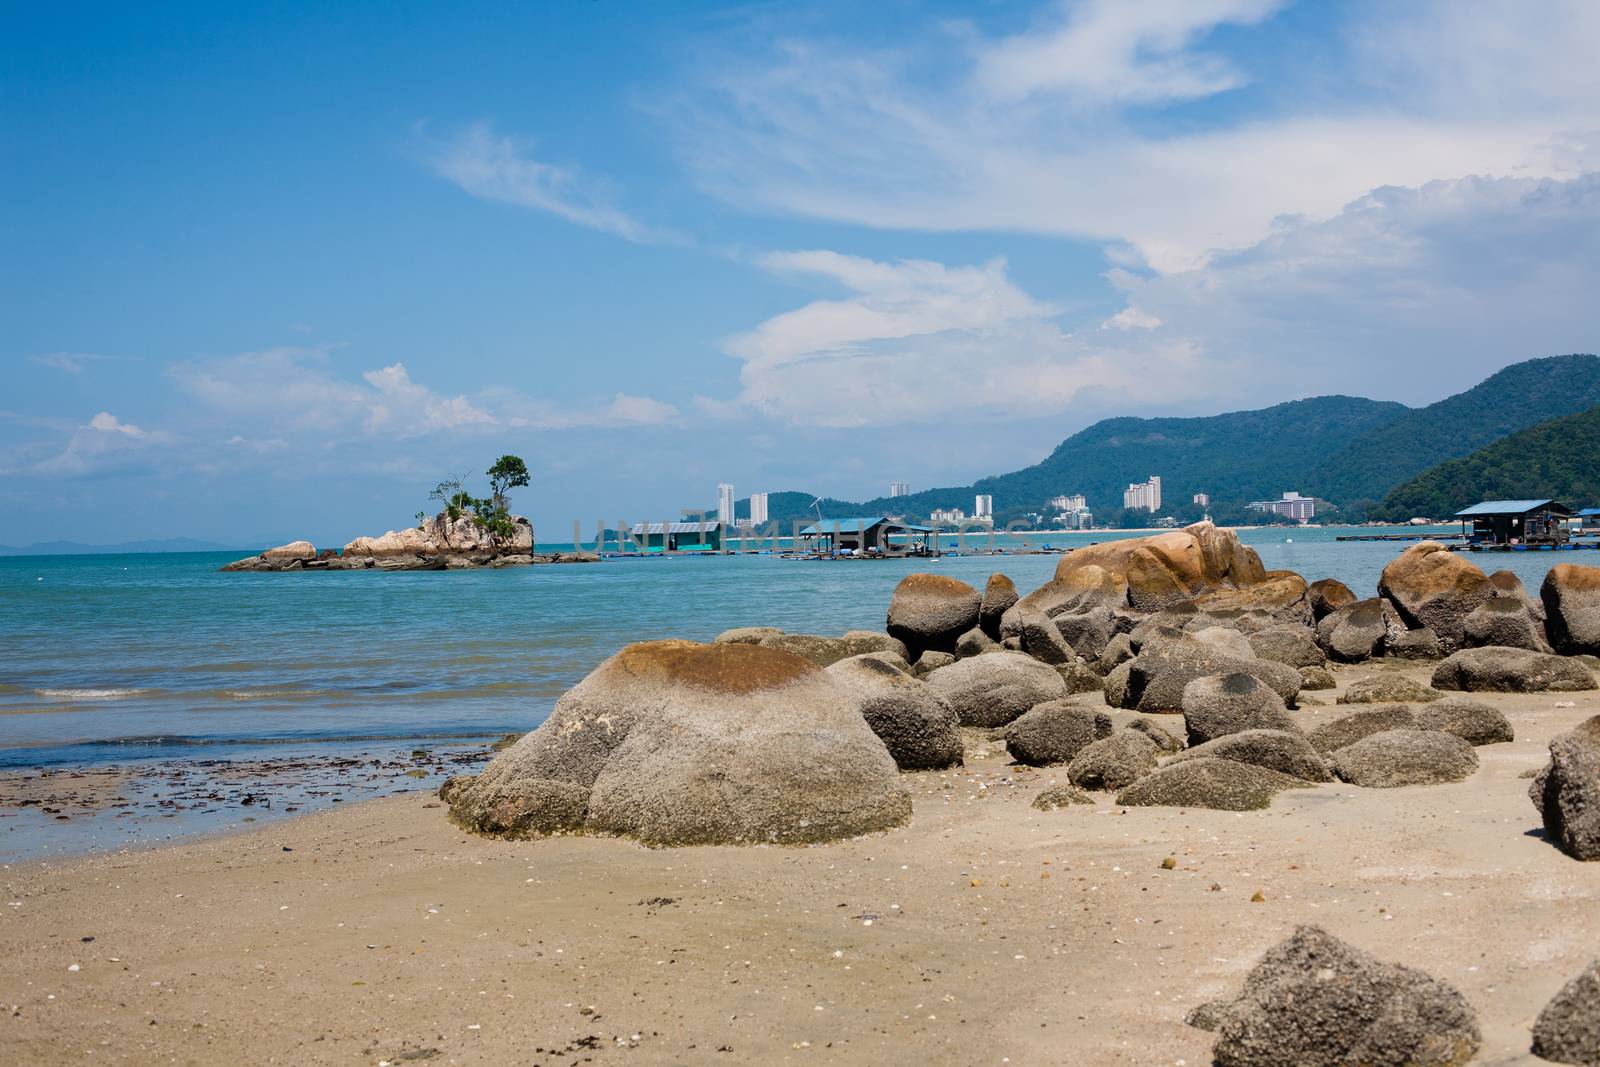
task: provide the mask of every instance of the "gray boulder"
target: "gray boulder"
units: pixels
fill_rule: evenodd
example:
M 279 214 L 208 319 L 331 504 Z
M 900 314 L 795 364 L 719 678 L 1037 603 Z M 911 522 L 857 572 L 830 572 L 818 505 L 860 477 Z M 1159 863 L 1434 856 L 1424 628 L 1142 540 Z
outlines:
M 850 630 L 843 635 L 842 639 L 850 650 L 851 656 L 871 652 L 889 652 L 909 660 L 909 650 L 903 642 L 881 631 L 859 630 Z
M 981 597 L 978 623 L 983 632 L 996 641 L 1000 639 L 1001 620 L 1005 613 L 1018 602 L 1019 595 L 1015 585 L 1009 577 L 1002 573 L 994 573 L 989 576 Z
M 1546 613 L 1548 638 L 1556 650 L 1565 655 L 1600 655 L 1600 568 L 1564 563 L 1551 568 L 1541 586 L 1540 597 Z
M 1115 800 L 1119 805 L 1200 808 L 1233 811 L 1259 810 L 1269 807 L 1274 796 L 1285 789 L 1311 788 L 1305 780 L 1253 764 L 1210 756 L 1170 761 L 1166 765 L 1121 790 Z
M 1097 672 L 1104 676 L 1120 665 L 1133 659 L 1135 655 L 1130 636 L 1125 633 L 1119 633 L 1110 637 L 1095 659 L 1094 666 Z
M 1058 784 L 1042 790 L 1033 800 L 1031 806 L 1038 810 L 1049 811 L 1071 806 L 1092 805 L 1097 803 L 1092 796 L 1072 786 Z
M 1150 720 L 1142 717 L 1134 719 L 1127 724 L 1127 729 L 1138 731 L 1151 738 L 1160 752 L 1169 754 L 1184 751 L 1185 743 L 1182 738 Z
M 1008 751 L 1017 762 L 1037 766 L 1071 762 L 1085 747 L 1112 734 L 1113 725 L 1110 715 L 1080 706 L 1063 699 L 1050 701 L 1037 705 L 1014 720 L 1006 729 L 1005 738 Z
M 1391 631 L 1385 641 L 1384 655 L 1392 658 L 1414 660 L 1433 660 L 1441 658 L 1446 654 L 1435 633 L 1427 627 L 1421 627 L 1416 629 Z
M 1583 663 L 1575 659 L 1535 652 L 1524 649 L 1489 646 L 1462 650 L 1445 659 L 1436 669 L 1432 678 L 1434 688 L 1444 690 L 1517 692 L 1561 692 L 1597 689 L 1595 677 Z
M 955 657 L 963 659 L 1001 649 L 1001 644 L 979 627 L 974 627 L 959 637 L 954 647 Z
M 1099 657 L 1115 633 L 1116 617 L 1110 609 L 1103 607 L 1095 607 L 1082 612 L 1059 615 L 1053 621 L 1062 638 L 1081 656 L 1090 661 Z
M 782 633 L 763 637 L 757 642 L 760 646 L 774 648 L 802 657 L 821 667 L 826 667 L 850 656 L 878 649 L 856 646 L 845 639 L 825 636 Z
M 1122 730 L 1094 742 L 1083 749 L 1067 766 L 1067 777 L 1072 784 L 1084 789 L 1109 791 L 1121 789 L 1154 770 L 1157 765 L 1157 747 L 1149 737 L 1138 731 Z
M 1104 680 L 1088 665 L 1079 660 L 1070 663 L 1058 665 L 1057 669 L 1067 686 L 1069 694 L 1077 694 L 1104 691 Z
M 651 846 L 822 842 L 900 826 L 911 817 L 911 799 L 886 748 L 867 725 L 851 695 L 823 670 L 800 656 L 757 644 L 659 641 L 630 645 L 611 657 L 563 696 L 546 722 L 495 757 L 477 777 L 457 781 L 449 791 L 449 817 L 466 830 L 519 839 L 563 831 L 629 836 Z
M 1325 782 L 1333 780 L 1322 757 L 1302 733 L 1278 730 L 1250 729 L 1229 734 L 1185 750 L 1167 762 L 1166 767 L 1196 758 L 1217 758 L 1258 766 L 1310 782 Z
M 952 651 L 957 638 L 978 624 L 982 597 L 976 589 L 956 579 L 941 574 L 917 573 L 900 580 L 892 594 L 885 627 L 889 634 L 905 643 L 911 659 L 925 650 Z
M 1314 632 L 1310 628 L 1295 626 L 1277 626 L 1255 632 L 1249 636 L 1248 642 L 1256 658 L 1279 662 L 1294 668 L 1324 667 L 1327 656 L 1316 643 Z
M 728 629 L 717 635 L 714 639 L 714 643 L 729 643 L 760 644 L 764 638 L 782 636 L 785 632 L 779 628 L 764 626 L 751 626 Z
M 1416 710 L 1417 727 L 1426 730 L 1437 730 L 1456 735 L 1474 746 L 1514 741 L 1514 731 L 1509 721 L 1502 712 L 1484 703 L 1457 696 L 1452 696 L 1427 704 Z
M 1493 589 L 1486 575 L 1471 562 L 1437 542 L 1428 541 L 1409 547 L 1386 566 L 1381 574 L 1378 589 L 1379 595 L 1392 603 L 1408 629 L 1426 626 L 1434 632 L 1446 652 L 1454 651 L 1462 646 L 1466 617 L 1493 596 Z
M 1302 681 L 1302 692 L 1309 691 L 1322 691 L 1334 689 L 1337 685 L 1337 681 L 1333 675 L 1326 667 L 1317 666 L 1298 668 Z
M 1249 639 L 1242 633 L 1229 627 L 1212 624 L 1195 630 L 1187 631 L 1191 640 L 1207 645 L 1224 654 L 1243 659 L 1255 659 L 1256 654 Z
M 1005 726 L 1035 705 L 1068 696 L 1066 683 L 1054 668 L 1020 652 L 999 651 L 951 663 L 928 674 L 925 680 L 951 702 L 963 726 L 990 727 Z
M 1376 733 L 1404 729 L 1418 729 L 1419 725 L 1412 709 L 1404 705 L 1393 705 L 1357 712 L 1316 727 L 1307 736 L 1308 741 L 1318 752 L 1330 753 Z
M 1351 604 L 1325 615 L 1316 626 L 1316 641 L 1330 659 L 1345 663 L 1361 662 L 1382 654 L 1386 639 L 1392 630 L 1403 630 L 1397 618 L 1392 621 L 1386 616 L 1393 611 L 1381 599 L 1373 598 Z
M 1420 971 L 1384 962 L 1337 939 L 1316 927 L 1300 926 L 1290 938 L 1271 949 L 1246 976 L 1240 997 L 1216 1012 L 1220 1024 L 1213 1055 L 1217 1067 L 1457 1067 L 1474 1057 L 1482 1038 L 1470 1004 L 1453 986 Z
M 894 652 L 882 651 L 857 654 L 839 662 L 846 662 L 869 659 L 885 664 L 909 675 L 913 673 L 913 668 L 904 657 Z
M 1300 728 L 1289 714 L 1282 699 L 1276 692 L 1253 676 L 1241 673 L 1229 673 L 1201 677 L 1189 683 L 1183 691 L 1181 702 L 1189 746 L 1193 747 L 1242 730 L 1261 729 L 1300 732 Z
M 938 669 L 956 662 L 957 657 L 950 653 L 934 651 L 925 651 L 913 661 L 912 670 L 914 676 L 924 678 L 929 674 Z
M 1594 716 L 1570 731 L 1559 735 L 1550 742 L 1550 761 L 1530 786 L 1530 798 L 1540 812 L 1548 838 L 1576 859 L 1588 861 L 1600 860 L 1600 716 Z
M 1023 651 L 1041 662 L 1056 665 L 1073 662 L 1076 657 L 1073 649 L 1063 637 L 1053 621 L 1040 612 L 1023 612 L 1018 614 L 1018 636 L 1022 642 Z
M 1467 616 L 1464 623 L 1463 642 L 1465 647 L 1499 646 L 1522 648 L 1540 652 L 1551 652 L 1551 647 L 1545 638 L 1543 623 L 1533 616 L 1524 602 L 1506 597 L 1495 597 L 1480 605 Z
M 949 702 L 929 685 L 869 654 L 843 660 L 827 668 L 827 673 L 850 693 L 865 721 L 888 750 L 900 770 L 942 769 L 962 764 L 963 749 L 959 720 Z
M 1340 704 L 1424 703 L 1444 699 L 1444 693 L 1398 674 L 1382 674 L 1360 679 L 1350 685 L 1336 701 Z
M 1344 583 L 1332 578 L 1324 578 L 1309 584 L 1307 594 L 1314 620 L 1319 622 L 1323 618 L 1341 609 L 1355 604 L 1358 599 Z
M 1183 709 L 1184 688 L 1195 679 L 1218 674 L 1247 673 L 1276 692 L 1283 702 L 1292 702 L 1300 690 L 1301 680 L 1297 670 L 1277 662 L 1232 656 L 1197 641 L 1181 640 L 1152 643 L 1133 660 L 1120 706 L 1148 712 L 1175 711 Z
M 1532 1050 L 1535 1055 L 1555 1063 L 1600 1067 L 1600 960 L 1596 960 L 1566 984 L 1541 1011 L 1534 1024 Z
M 1478 757 L 1471 744 L 1456 735 L 1440 731 L 1413 729 L 1398 729 L 1375 733 L 1333 752 L 1330 758 L 1337 776 L 1348 783 L 1368 788 L 1385 788 L 1461 781 L 1471 776 L 1478 768 Z
M 1117 666 L 1105 675 L 1103 681 L 1104 700 L 1109 707 L 1126 707 L 1128 687 L 1133 668 L 1133 660 L 1128 660 Z

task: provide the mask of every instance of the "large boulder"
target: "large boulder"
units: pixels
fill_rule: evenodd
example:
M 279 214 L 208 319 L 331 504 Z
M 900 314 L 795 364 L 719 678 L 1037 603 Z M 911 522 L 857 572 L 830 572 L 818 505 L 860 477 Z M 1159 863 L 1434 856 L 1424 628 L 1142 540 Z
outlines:
M 892 828 L 909 820 L 912 801 L 890 754 L 868 725 L 848 691 L 814 663 L 779 649 L 743 644 L 702 644 L 672 640 L 632 644 L 608 659 L 563 696 L 546 722 L 495 757 L 476 778 L 457 780 L 447 795 L 451 818 L 467 830 L 518 839 L 562 832 L 617 834 L 654 846 L 821 842 Z
M 1446 653 L 1462 647 L 1466 619 L 1474 610 L 1494 596 L 1494 588 L 1479 568 L 1438 542 L 1425 541 L 1408 548 L 1386 566 L 1380 575 L 1379 594 L 1393 604 L 1408 628 L 1427 627 L 1435 633 Z
M 1357 663 L 1382 654 L 1389 634 L 1405 629 L 1397 617 L 1389 618 L 1393 611 L 1384 600 L 1374 598 L 1357 602 L 1335 610 L 1323 617 L 1316 626 L 1316 641 L 1330 659 L 1345 663 Z
M 883 653 L 871 653 L 836 662 L 826 672 L 850 693 L 868 726 L 886 747 L 900 770 L 944 769 L 963 763 L 963 749 L 959 719 L 948 701 L 933 688 L 896 667 L 874 657 Z
M 1008 751 L 1018 762 L 1036 766 L 1069 763 L 1085 748 L 1096 741 L 1111 735 L 1113 727 L 1110 715 L 1063 700 L 1050 701 L 1037 705 L 1014 720 L 1006 729 L 1005 738 Z
M 1154 742 L 1162 753 L 1173 754 L 1184 750 L 1186 744 L 1182 738 L 1147 718 L 1137 717 L 1128 723 L 1126 728 L 1144 733 Z
M 1409 630 L 1402 629 L 1391 631 L 1385 640 L 1384 655 L 1392 658 L 1418 660 L 1435 660 L 1443 657 L 1445 653 L 1436 635 L 1427 626 Z M 1389 612 L 1394 610 L 1385 606 Z
M 1522 648 L 1542 652 L 1551 652 L 1551 646 L 1545 637 L 1544 624 L 1531 613 L 1526 602 L 1508 597 L 1494 597 L 1476 608 L 1465 618 L 1463 629 L 1463 646 L 1468 647 L 1497 646 Z
M 1340 704 L 1425 703 L 1445 698 L 1443 693 L 1403 675 L 1388 673 L 1371 676 L 1354 681 L 1336 701 Z
M 1352 744 L 1366 737 L 1385 731 L 1420 728 L 1416 715 L 1407 705 L 1390 705 L 1357 712 L 1323 724 L 1311 730 L 1307 736 L 1309 742 L 1317 751 L 1327 754 Z
M 1054 668 L 1022 653 L 1003 650 L 958 661 L 933 671 L 926 676 L 926 681 L 949 701 L 964 726 L 991 727 L 1005 726 L 1036 705 L 1068 695 L 1066 682 Z
M 1275 692 L 1283 703 L 1292 702 L 1299 692 L 1302 681 L 1297 670 L 1276 662 L 1228 655 L 1202 643 L 1186 640 L 1150 642 L 1137 657 L 1129 662 L 1127 685 L 1114 705 L 1149 712 L 1172 712 L 1184 709 L 1184 688 L 1195 679 L 1220 674 L 1249 674 Z M 1108 703 L 1112 703 L 1109 675 L 1107 681 Z
M 1072 784 L 1084 789 L 1114 791 L 1133 783 L 1156 768 L 1158 749 L 1154 741 L 1143 733 L 1131 730 L 1120 730 L 1085 747 L 1067 766 L 1067 777 Z
M 304 540 L 297 540 L 290 543 L 265 550 L 261 555 L 266 559 L 280 561 L 294 559 L 306 560 L 318 557 L 318 551 L 311 542 Z
M 1315 667 L 1302 667 L 1298 669 L 1302 680 L 1302 692 L 1331 690 L 1337 687 L 1337 681 L 1329 669 L 1321 666 Z
M 853 631 L 842 637 L 779 633 L 761 637 L 757 643 L 766 647 L 777 648 L 805 658 L 822 667 L 827 667 L 851 657 L 871 652 L 890 652 L 906 659 L 906 649 L 902 643 L 884 634 L 867 631 Z
M 734 627 L 719 633 L 714 639 L 714 643 L 727 643 L 760 644 L 765 638 L 784 636 L 784 631 L 779 628 L 767 626 Z
M 1031 806 L 1035 809 L 1043 811 L 1051 811 L 1066 807 L 1096 804 L 1095 798 L 1072 785 L 1058 784 L 1043 789 L 1033 800 Z
M 930 650 L 922 652 L 912 664 L 912 672 L 915 677 L 924 678 L 934 671 L 957 661 L 957 656 L 951 653 Z
M 1513 692 L 1562 692 L 1592 690 L 1598 688 L 1594 676 L 1580 660 L 1515 648 L 1488 646 L 1459 651 L 1448 657 L 1433 671 L 1432 684 L 1435 689 L 1448 690 Z
M 966 632 L 957 639 L 954 649 L 955 658 L 962 659 L 998 650 L 1003 647 L 980 627 L 974 627 Z
M 1558 1063 L 1600 1067 L 1600 960 L 1595 960 L 1565 985 L 1541 1011 L 1533 1027 L 1532 1052 L 1543 1059 Z
M 1182 692 L 1181 703 L 1189 746 L 1194 747 L 1238 731 L 1258 729 L 1300 732 L 1300 728 L 1289 714 L 1281 697 L 1271 688 L 1252 675 L 1237 672 L 1204 676 L 1191 681 Z
M 1071 663 L 1076 657 L 1073 649 L 1050 618 L 1039 612 L 1024 612 L 1018 618 L 1018 636 L 1021 640 L 1023 651 L 1044 663 L 1055 665 Z
M 1222 736 L 1183 751 L 1168 761 L 1167 766 L 1196 758 L 1218 758 L 1258 766 L 1310 782 L 1326 782 L 1332 779 L 1322 756 L 1300 732 L 1268 729 L 1247 729 Z
M 1325 666 L 1327 658 L 1322 649 L 1317 645 L 1314 632 L 1306 626 L 1276 626 L 1249 634 L 1248 641 L 1255 657 L 1285 664 L 1296 669 Z
M 1340 780 L 1362 787 L 1383 788 L 1462 781 L 1471 776 L 1478 768 L 1478 758 L 1472 745 L 1454 734 L 1431 730 L 1397 729 L 1372 734 L 1333 752 L 1330 759 Z
M 1133 647 L 1130 635 L 1126 633 L 1119 633 L 1112 636 L 1094 660 L 1094 669 L 1103 676 L 1135 657 L 1136 653 Z
M 1208 756 L 1194 759 L 1175 760 L 1121 790 L 1116 799 L 1117 804 L 1124 806 L 1160 806 L 1240 811 L 1259 810 L 1268 807 L 1276 794 L 1286 789 L 1310 787 L 1307 781 L 1271 769 L 1244 762 Z
M 1310 583 L 1307 594 L 1315 622 L 1319 621 L 1327 615 L 1356 603 L 1358 599 L 1346 585 L 1336 579 L 1325 578 Z
M 1469 1061 L 1480 1047 L 1481 1035 L 1471 1006 L 1455 988 L 1422 972 L 1383 961 L 1336 939 L 1317 927 L 1299 926 L 1290 938 L 1271 949 L 1246 976 L 1240 997 L 1218 1009 L 1219 1028 L 1213 1055 L 1217 1067 L 1456 1067 Z
M 1541 587 L 1540 597 L 1546 612 L 1548 636 L 1556 651 L 1566 655 L 1600 655 L 1600 568 L 1566 563 L 1551 567 Z
M 1314 620 L 1307 584 L 1301 576 L 1291 571 L 1266 571 L 1263 577 L 1238 588 L 1212 588 L 1196 597 L 1193 602 L 1198 609 L 1206 613 L 1237 612 L 1250 617 L 1309 626 Z
M 1594 716 L 1570 731 L 1559 735 L 1549 743 L 1550 761 L 1530 786 L 1530 797 L 1540 813 L 1549 839 L 1575 858 L 1587 861 L 1600 860 L 1600 716 Z
M 1208 646 L 1226 655 L 1248 660 L 1257 658 L 1251 642 L 1245 635 L 1230 627 L 1215 625 L 1210 625 L 1187 631 L 1188 639 Z
M 1002 617 L 1019 599 L 1018 591 L 1010 578 L 1002 573 L 994 573 L 989 576 L 981 597 L 978 623 L 984 633 L 997 642 L 1001 635 L 1000 630 Z
M 927 573 L 914 573 L 901 580 L 893 592 L 887 614 L 887 632 L 906 644 L 913 661 L 923 650 L 953 651 L 957 638 L 978 624 L 982 598 L 978 591 L 966 583 L 944 575 Z
M 1117 617 L 1109 608 L 1096 607 L 1080 612 L 1059 615 L 1053 621 L 1062 638 L 1081 656 L 1087 660 L 1093 660 L 1100 656 L 1116 632 Z
M 1497 709 L 1481 702 L 1458 696 L 1451 696 L 1425 705 L 1415 711 L 1417 727 L 1426 730 L 1439 730 L 1460 737 L 1475 746 L 1514 741 L 1514 730 L 1506 716 Z

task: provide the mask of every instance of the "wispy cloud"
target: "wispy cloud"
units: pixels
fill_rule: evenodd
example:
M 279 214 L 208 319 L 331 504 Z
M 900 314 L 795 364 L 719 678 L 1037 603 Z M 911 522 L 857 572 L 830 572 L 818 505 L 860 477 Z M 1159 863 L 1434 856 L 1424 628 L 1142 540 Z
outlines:
M 90 364 L 105 361 L 112 357 L 88 353 L 67 353 L 63 352 L 29 356 L 28 361 L 44 366 L 53 368 L 75 376 L 81 376 Z
M 604 181 L 582 173 L 577 167 L 543 162 L 531 156 L 532 143 L 499 133 L 486 121 L 472 124 L 450 139 L 424 141 L 424 158 L 430 168 L 472 196 L 547 212 L 575 223 L 638 242 L 654 239 L 649 229 L 614 205 Z
M 137 425 L 122 420 L 110 412 L 101 411 L 71 432 L 61 450 L 33 464 L 31 473 L 46 475 L 74 477 L 108 473 L 127 468 L 145 458 L 153 449 L 170 443 L 170 435 L 146 430 Z

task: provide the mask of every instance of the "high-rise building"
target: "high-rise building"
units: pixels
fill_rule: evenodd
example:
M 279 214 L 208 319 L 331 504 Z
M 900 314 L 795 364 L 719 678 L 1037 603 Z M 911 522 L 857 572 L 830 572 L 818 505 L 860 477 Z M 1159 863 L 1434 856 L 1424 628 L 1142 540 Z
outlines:
M 726 483 L 721 483 L 717 486 L 718 496 L 718 519 L 725 526 L 733 526 L 735 522 L 734 485 Z
M 1148 510 L 1153 512 L 1161 508 L 1161 480 L 1159 476 L 1152 475 L 1145 483 L 1131 483 L 1124 492 L 1124 508 Z
M 750 499 L 750 520 L 753 525 L 765 524 L 768 520 L 768 493 L 752 493 Z
M 899 481 L 890 483 L 889 497 L 893 498 L 909 496 L 911 491 L 908 483 Z
M 1193 495 L 1192 499 L 1192 503 L 1203 508 L 1209 507 L 1210 499 L 1207 493 L 1202 492 Z
M 1048 507 L 1059 512 L 1073 512 L 1087 508 L 1086 499 L 1083 494 L 1071 494 L 1053 497 L 1047 503 Z
M 986 494 L 978 494 L 975 498 L 974 518 L 980 521 L 993 519 L 993 512 L 992 495 Z
M 1311 497 L 1303 497 L 1297 492 L 1292 491 L 1283 493 L 1281 499 L 1275 500 L 1250 502 L 1248 507 L 1253 510 L 1273 513 L 1287 517 L 1299 522 L 1306 522 L 1315 516 L 1315 500 Z
M 930 522 L 936 525 L 945 524 L 960 523 L 966 520 L 966 514 L 959 508 L 952 508 L 948 509 L 934 509 L 929 516 Z

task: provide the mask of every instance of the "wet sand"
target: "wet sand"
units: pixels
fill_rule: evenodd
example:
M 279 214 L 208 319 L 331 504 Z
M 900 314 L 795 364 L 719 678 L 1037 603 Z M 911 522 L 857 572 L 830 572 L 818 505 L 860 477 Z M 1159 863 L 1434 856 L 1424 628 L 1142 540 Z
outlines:
M 425 794 L 395 796 L 179 846 L 0 867 L 0 1063 L 560 1064 L 631 1063 L 1207 1064 L 1212 1036 L 1182 1023 L 1194 1004 L 1231 992 L 1261 952 L 1303 922 L 1453 982 L 1477 1008 L 1486 1041 L 1477 1063 L 1528 1063 L 1528 1029 L 1543 1003 L 1600 950 L 1600 865 L 1575 862 L 1545 841 L 1522 774 L 1543 765 L 1547 738 L 1600 711 L 1600 693 L 1487 697 L 1513 720 L 1518 741 L 1479 749 L 1480 771 L 1464 783 L 1380 791 L 1335 784 L 1285 793 L 1259 814 L 1092 806 L 1038 813 L 1028 803 L 1060 770 L 1011 768 L 997 743 L 973 753 L 964 774 L 914 774 L 915 819 L 901 831 L 815 848 L 648 850 L 624 841 L 580 837 L 516 843 L 469 838 L 446 823 L 442 806 Z M 1356 709 L 1327 706 L 1297 713 L 1310 726 Z M 1341 684 L 1386 668 L 1343 669 Z

